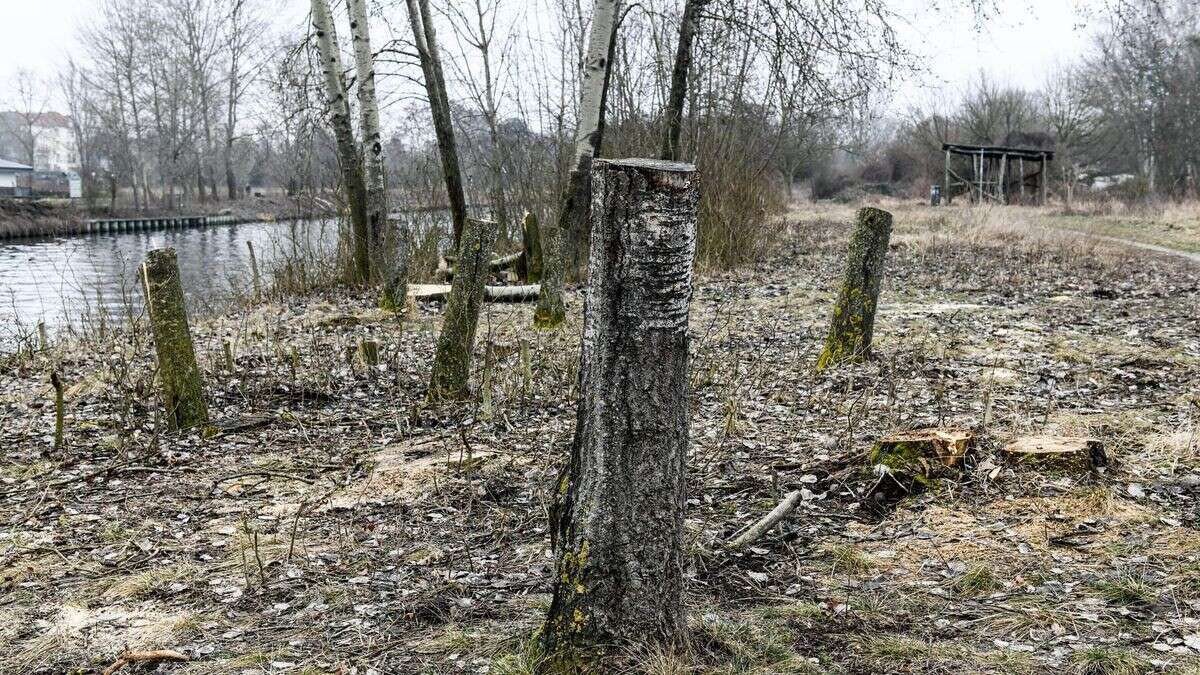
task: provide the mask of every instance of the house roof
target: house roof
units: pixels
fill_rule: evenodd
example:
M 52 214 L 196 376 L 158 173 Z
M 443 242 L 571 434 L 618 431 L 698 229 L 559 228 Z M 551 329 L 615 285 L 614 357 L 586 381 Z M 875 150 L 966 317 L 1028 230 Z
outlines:
M 32 167 L 22 164 L 2 159 L 0 159 L 0 171 L 33 171 Z
M 70 117 L 61 113 L 53 111 L 34 113 L 25 113 L 14 111 L 2 111 L 0 115 L 6 118 L 15 120 L 21 124 L 31 123 L 33 126 L 47 128 L 70 128 Z

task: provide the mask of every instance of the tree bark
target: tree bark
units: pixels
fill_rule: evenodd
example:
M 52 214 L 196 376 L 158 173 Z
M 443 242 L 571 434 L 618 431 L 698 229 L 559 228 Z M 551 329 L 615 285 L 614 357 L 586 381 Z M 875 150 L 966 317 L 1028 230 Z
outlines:
M 708 0 L 686 0 L 682 16 L 669 96 L 665 111 L 666 129 L 660 158 L 670 161 L 678 161 L 680 157 L 683 113 L 686 99 L 694 43 L 700 12 Z M 791 188 L 789 183 L 788 189 L 790 197 Z
M 427 0 L 406 0 L 415 44 L 420 60 L 441 160 L 451 214 L 456 248 L 461 245 L 467 214 L 467 209 L 452 119 L 436 37 Z
M 141 269 L 147 311 L 155 343 L 162 396 L 170 429 L 186 429 L 206 424 L 208 419 L 201 375 L 196 359 L 189 327 L 175 250 L 170 248 L 152 250 L 148 253 Z
M 574 162 L 563 197 L 557 227 L 546 227 L 543 241 L 545 261 L 542 293 L 535 314 L 535 325 L 540 328 L 554 328 L 565 320 L 563 290 L 568 252 L 566 244 L 567 234 L 584 232 L 591 201 L 591 166 L 600 142 L 611 47 L 614 38 L 622 0 L 595 0 L 587 53 L 582 69 L 581 99 Z
M 651 160 L 596 161 L 593 173 L 595 194 L 587 302 L 581 360 L 577 426 L 569 460 L 560 477 L 551 514 L 551 537 L 557 563 L 552 604 L 543 631 L 543 646 L 552 663 L 563 672 L 606 651 L 636 643 L 683 644 L 686 624 L 681 598 L 683 582 L 682 541 L 685 504 L 685 465 L 688 442 L 688 323 L 696 242 L 697 184 L 692 166 Z
M 352 280 L 361 283 L 368 283 L 372 274 L 369 247 L 370 231 L 366 209 L 366 189 L 362 169 L 362 163 L 354 137 L 349 101 L 343 77 L 344 72 L 335 27 L 327 0 L 311 0 L 312 20 L 317 39 L 317 46 L 322 62 L 322 69 L 328 107 L 336 142 L 343 184 L 349 205 L 351 220 Z
M 892 224 L 891 213 L 869 207 L 858 210 L 855 228 L 850 240 L 847 261 L 837 302 L 834 308 L 830 330 L 817 365 L 818 371 L 840 363 L 861 361 L 869 357 L 872 343 L 873 327 Z
M 462 400 L 470 397 L 469 375 L 471 358 L 480 308 L 483 302 L 485 286 L 490 274 L 491 255 L 497 232 L 496 223 L 468 218 L 464 231 L 455 273 L 444 317 L 443 327 L 438 340 L 429 389 L 429 399 L 434 400 Z
M 403 299 L 407 282 L 407 237 L 405 232 L 398 231 L 392 246 L 384 245 L 388 235 L 388 207 L 384 152 L 376 91 L 376 80 L 368 17 L 365 0 L 348 0 L 353 48 L 355 56 L 362 137 L 362 148 L 366 177 L 366 208 L 370 234 L 370 244 L 373 255 L 372 266 L 376 274 L 383 274 L 385 270 L 390 270 L 385 288 Z M 395 220 L 398 230 L 406 230 L 403 220 Z M 391 265 L 383 259 L 393 247 Z
M 523 252 L 519 267 L 520 276 L 526 283 L 533 284 L 540 282 L 543 271 L 543 256 L 540 231 L 537 216 L 530 212 L 526 212 L 523 219 L 522 226 Z

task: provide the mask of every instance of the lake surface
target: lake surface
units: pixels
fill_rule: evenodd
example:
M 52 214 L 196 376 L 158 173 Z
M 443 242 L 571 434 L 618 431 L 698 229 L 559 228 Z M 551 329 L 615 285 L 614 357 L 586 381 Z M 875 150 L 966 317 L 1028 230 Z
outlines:
M 331 253 L 336 250 L 337 226 L 336 221 L 298 221 L 294 222 L 268 222 L 159 231 L 0 241 L 0 352 L 11 351 L 22 336 L 34 333 L 38 322 L 45 322 L 51 333 L 98 317 L 103 310 L 112 321 L 121 322 L 131 309 L 139 316 L 142 311 L 142 298 L 135 273 L 148 250 L 173 246 L 177 253 L 189 311 L 199 313 L 221 310 L 236 291 L 246 291 L 253 285 L 247 243 L 252 241 L 262 272 L 296 253 Z

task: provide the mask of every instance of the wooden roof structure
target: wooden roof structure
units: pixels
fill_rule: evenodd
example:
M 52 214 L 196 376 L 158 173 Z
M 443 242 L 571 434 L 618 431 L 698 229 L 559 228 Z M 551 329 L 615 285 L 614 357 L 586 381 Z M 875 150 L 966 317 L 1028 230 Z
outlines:
M 1002 204 L 1027 203 L 1032 199 L 1041 204 L 1045 204 L 1048 187 L 1048 165 L 1054 158 L 1055 152 L 1049 149 L 952 143 L 944 143 L 942 147 L 945 154 L 945 173 L 942 197 L 950 204 L 956 195 L 964 195 L 978 202 L 989 200 Z M 961 158 L 955 167 L 954 157 L 970 159 L 970 169 L 966 168 Z M 1027 161 L 1035 168 L 1033 172 L 1026 172 Z

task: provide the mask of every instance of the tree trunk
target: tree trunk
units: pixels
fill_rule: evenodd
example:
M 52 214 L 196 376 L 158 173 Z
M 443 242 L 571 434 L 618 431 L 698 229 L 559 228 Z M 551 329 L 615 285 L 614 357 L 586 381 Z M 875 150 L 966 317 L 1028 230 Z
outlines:
M 672 74 L 671 87 L 665 112 L 666 130 L 661 153 L 662 160 L 678 161 L 681 151 L 681 138 L 684 107 L 687 97 L 688 80 L 692 61 L 693 46 L 700 12 L 708 0 L 686 0 L 681 20 L 677 49 Z
M 344 72 L 335 27 L 327 0 L 311 0 L 312 19 L 317 38 L 317 46 L 322 62 L 322 69 L 328 107 L 336 142 L 342 179 L 350 209 L 352 246 L 352 280 L 366 284 L 370 279 L 369 227 L 366 211 L 366 193 L 361 160 L 355 140 L 351 120 L 351 111 L 343 77 Z
M 467 210 L 462 178 L 457 152 L 457 146 L 436 37 L 427 0 L 406 0 L 416 48 L 420 59 L 443 169 L 451 215 L 456 247 L 461 245 Z
M 495 222 L 472 219 L 468 219 L 464 230 L 450 295 L 444 315 L 443 327 L 437 344 L 429 391 L 430 400 L 466 399 L 470 397 L 469 374 L 471 357 L 480 308 L 483 302 L 485 285 L 490 275 L 491 255 L 497 229 Z
M 349 0 L 348 4 L 350 16 L 352 39 L 355 57 L 358 88 L 357 92 L 362 132 L 362 152 L 366 171 L 367 215 L 371 236 L 370 244 L 373 255 L 373 268 L 378 275 L 389 269 L 387 288 L 399 293 L 399 298 L 403 299 L 407 282 L 407 236 L 398 236 L 395 245 L 394 264 L 386 264 L 385 258 L 389 252 L 385 242 L 388 237 L 388 207 L 384 153 L 376 92 L 376 79 L 365 0 Z M 400 220 L 396 223 L 402 226 L 404 221 Z
M 850 240 L 847 262 L 837 302 L 834 309 L 829 333 L 817 365 L 818 370 L 845 362 L 860 361 L 870 357 L 874 322 L 892 224 L 891 213 L 869 207 L 858 210 L 855 228 Z
M 545 260 L 543 286 L 535 314 L 535 325 L 540 328 L 554 328 L 566 320 L 563 296 L 567 250 L 566 241 L 568 233 L 584 231 L 591 202 L 591 165 L 600 143 L 610 51 L 615 35 L 622 0 L 595 0 L 587 54 L 581 73 L 581 96 L 574 162 L 563 197 L 557 227 L 547 227 L 543 241 Z
M 552 664 L 564 672 L 608 650 L 623 649 L 631 643 L 683 644 L 687 624 L 681 601 L 683 581 L 682 541 L 685 504 L 685 465 L 688 442 L 688 321 L 696 243 L 697 187 L 692 166 L 651 160 L 596 161 L 594 171 L 595 207 L 580 373 L 580 396 L 576 430 L 569 461 L 559 480 L 551 516 L 551 537 L 557 563 L 552 604 L 542 633 L 543 645 Z
M 201 375 L 196 359 L 190 333 L 175 250 L 170 248 L 150 250 L 142 266 L 142 280 L 147 310 L 156 349 L 160 384 L 169 424 L 172 429 L 185 429 L 206 424 L 208 420 Z
M 519 267 L 520 276 L 526 283 L 533 284 L 540 282 L 543 271 L 543 257 L 540 232 L 537 217 L 531 212 L 526 212 L 522 224 L 523 252 Z

